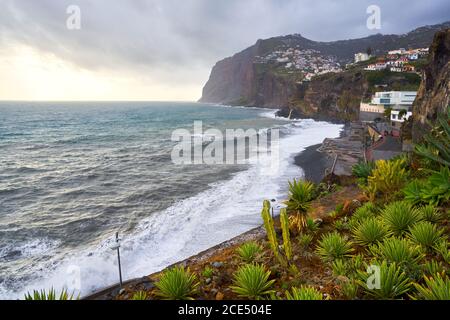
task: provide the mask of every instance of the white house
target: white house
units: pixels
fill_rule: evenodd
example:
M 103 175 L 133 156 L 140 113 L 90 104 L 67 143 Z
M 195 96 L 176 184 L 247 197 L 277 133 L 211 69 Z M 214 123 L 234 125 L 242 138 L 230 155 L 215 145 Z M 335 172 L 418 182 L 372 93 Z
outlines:
M 370 55 L 366 53 L 359 53 L 355 54 L 355 63 L 364 62 L 369 60 L 370 59 Z
M 403 116 L 400 116 L 401 110 L 393 110 L 391 113 L 391 122 L 393 127 L 401 127 L 401 124 L 408 120 L 412 117 L 413 114 L 412 111 L 407 111 L 406 114 L 401 115 Z
M 399 123 L 400 124 L 412 116 L 412 107 L 417 95 L 417 92 L 409 91 L 393 91 L 391 92 L 377 92 L 372 98 L 371 103 L 361 103 L 360 108 L 360 115 L 361 119 L 367 119 L 361 121 L 372 121 L 380 115 L 385 113 L 386 109 L 392 109 L 392 113 L 391 120 L 394 127 Z M 407 112 L 405 117 L 400 118 L 399 115 L 402 110 Z

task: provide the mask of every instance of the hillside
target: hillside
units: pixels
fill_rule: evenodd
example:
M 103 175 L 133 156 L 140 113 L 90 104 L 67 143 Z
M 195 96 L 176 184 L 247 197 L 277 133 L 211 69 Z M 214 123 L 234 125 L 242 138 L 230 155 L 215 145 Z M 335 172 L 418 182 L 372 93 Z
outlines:
M 352 82 L 351 88 L 357 89 L 349 95 L 360 98 L 367 94 L 367 90 L 370 86 L 370 79 L 354 70 L 347 71 L 336 76 L 326 71 L 332 70 L 343 71 L 345 64 L 353 61 L 355 52 L 365 52 L 370 47 L 374 55 L 380 55 L 399 48 L 412 48 L 429 47 L 436 32 L 450 26 L 450 21 L 439 25 L 423 27 L 404 35 L 375 35 L 366 38 L 331 42 L 316 42 L 305 38 L 300 35 L 292 35 L 257 41 L 255 45 L 231 57 L 225 59 L 217 63 L 212 70 L 210 78 L 203 90 L 202 102 L 232 105 L 244 105 L 274 108 L 295 107 L 300 111 L 309 114 L 314 114 L 318 111 L 327 114 L 334 114 L 336 110 L 326 110 L 328 104 L 336 108 L 336 96 L 341 96 L 343 92 L 338 91 L 330 97 L 322 97 L 322 103 L 308 103 L 308 97 L 303 102 L 303 98 L 308 95 L 308 90 L 317 94 L 317 90 L 337 87 L 333 79 L 349 80 Z M 310 90 L 301 82 L 310 72 L 321 73 L 327 73 L 321 79 L 327 82 L 323 84 L 312 81 Z M 407 79 L 406 85 L 417 82 L 417 79 Z

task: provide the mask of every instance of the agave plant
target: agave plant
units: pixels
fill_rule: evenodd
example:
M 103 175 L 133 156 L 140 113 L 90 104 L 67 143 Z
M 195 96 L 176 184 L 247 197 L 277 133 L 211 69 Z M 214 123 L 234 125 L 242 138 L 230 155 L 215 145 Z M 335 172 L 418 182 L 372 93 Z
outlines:
M 144 291 L 139 291 L 135 293 L 133 294 L 135 295 L 133 295 L 131 300 L 136 301 L 143 301 L 148 299 L 148 294 Z
M 299 288 L 292 288 L 291 291 L 292 292 L 286 291 L 285 296 L 286 294 L 286 300 L 291 301 L 316 301 L 323 300 L 323 296 L 319 291 L 312 287 L 303 286 Z
M 406 267 L 411 270 L 416 268 L 419 262 L 424 256 L 423 252 L 420 247 L 416 245 L 410 241 L 406 239 L 393 238 L 389 238 L 378 244 L 369 248 L 370 253 L 377 258 L 381 260 L 384 260 L 390 263 L 395 263 L 399 266 Z
M 157 291 L 157 295 L 164 299 L 171 300 L 193 300 L 192 296 L 196 294 L 199 284 L 195 275 L 190 272 L 189 268 L 185 270 L 184 266 L 179 266 L 166 270 L 161 277 L 160 281 L 156 283 Z
M 306 223 L 306 228 L 308 231 L 312 233 L 316 233 L 319 229 L 319 225 L 315 222 L 315 220 L 311 218 L 307 218 Z
M 34 290 L 32 293 L 28 292 L 25 296 L 25 300 L 29 300 L 29 301 L 33 300 L 38 301 L 59 301 L 78 300 L 80 296 L 76 297 L 75 297 L 74 293 L 70 294 L 68 293 L 67 289 L 63 289 L 60 293 L 57 293 L 55 289 L 51 288 L 48 292 L 45 290 Z
M 348 263 L 343 260 L 339 259 L 338 259 L 334 261 L 333 261 L 331 265 L 333 272 L 334 276 L 338 277 L 341 276 L 346 276 L 348 275 L 349 267 Z
M 358 283 L 368 295 L 380 299 L 387 300 L 399 298 L 409 292 L 412 286 L 408 277 L 396 263 L 388 264 L 385 260 L 382 264 L 374 262 L 373 266 L 379 267 L 379 279 L 378 283 L 371 283 L 371 278 L 373 274 L 361 271 L 358 273 L 359 277 Z
M 346 299 L 351 300 L 352 300 L 356 299 L 358 295 L 359 287 L 356 280 L 354 279 L 348 279 L 350 280 L 344 282 L 340 284 L 341 290 Z
M 426 274 L 430 276 L 434 276 L 438 274 L 444 273 L 447 271 L 446 270 L 443 264 L 440 262 L 433 260 L 427 262 L 421 266 L 422 271 Z
M 436 207 L 431 205 L 427 205 L 429 206 L 421 207 L 419 210 L 423 220 L 432 223 L 437 223 L 442 219 L 442 215 Z
M 352 229 L 356 228 L 359 224 L 369 218 L 373 218 L 377 216 L 379 213 L 378 209 L 373 203 L 369 202 L 357 209 L 349 221 L 349 227 Z
M 303 248 L 307 249 L 312 243 L 314 239 L 314 236 L 310 234 L 300 234 L 299 239 L 299 243 Z
M 384 224 L 379 220 L 375 218 L 368 218 L 362 222 L 355 228 L 353 229 L 353 233 L 356 243 L 365 246 L 373 244 L 383 240 L 387 235 L 388 231 Z
M 416 243 L 422 246 L 427 249 L 431 249 L 443 239 L 442 236 L 444 232 L 435 225 L 428 222 L 421 222 L 410 228 L 410 238 Z
M 382 217 L 384 222 L 387 226 L 390 232 L 398 236 L 402 235 L 408 231 L 408 229 L 421 220 L 421 215 L 418 210 L 413 208 L 409 203 L 405 202 L 395 202 L 390 204 L 384 209 L 382 213 Z
M 318 245 L 317 250 L 318 255 L 326 262 L 330 262 L 337 259 L 343 259 L 349 256 L 353 250 L 352 247 L 352 243 L 345 239 L 338 233 L 334 232 L 323 236 L 321 240 Z
M 450 202 L 450 168 L 446 167 L 441 167 L 440 171 L 434 172 L 428 180 L 422 192 L 422 198 L 425 203 L 431 204 L 436 206 Z
M 450 279 L 446 276 L 442 277 L 439 273 L 437 275 L 431 278 L 425 277 L 425 286 L 417 284 L 414 285 L 419 293 L 415 298 L 422 300 L 443 300 L 447 301 L 450 300 Z
M 263 265 L 253 264 L 249 264 L 239 268 L 237 272 L 235 273 L 234 278 L 233 286 L 231 286 L 232 291 L 242 297 L 257 300 L 261 299 L 269 295 L 275 291 L 271 290 L 275 280 L 269 280 L 271 273 L 270 271 L 266 271 L 266 269 Z
M 242 260 L 248 263 L 253 262 L 256 258 L 262 251 L 262 249 L 260 245 L 259 245 L 255 242 L 248 242 L 239 247 L 237 250 L 238 255 L 240 256 Z
M 403 190 L 403 193 L 405 197 L 405 200 L 413 205 L 417 205 L 423 203 L 423 191 L 425 187 L 425 182 L 420 180 L 414 180 L 408 184 Z
M 434 249 L 437 253 L 441 255 L 444 260 L 447 264 L 450 264 L 450 257 L 449 242 L 446 240 L 441 240 L 434 248 Z
M 432 131 L 432 132 L 424 137 L 425 143 L 421 145 L 417 145 L 415 150 L 416 154 L 429 160 L 438 165 L 450 167 L 450 123 L 449 125 L 450 117 L 450 105 L 447 111 L 447 115 L 439 115 L 437 123 L 439 124 Z
M 306 224 L 307 213 L 311 206 L 311 202 L 314 198 L 315 190 L 315 185 L 311 182 L 299 180 L 298 181 L 294 179 L 292 182 L 289 182 L 289 197 L 286 203 L 288 210 L 298 215 L 301 221 L 301 228 L 305 228 Z
M 366 184 L 368 179 L 372 174 L 375 168 L 375 163 L 373 162 L 360 162 L 352 168 L 352 172 L 355 177 L 359 178 L 362 183 Z

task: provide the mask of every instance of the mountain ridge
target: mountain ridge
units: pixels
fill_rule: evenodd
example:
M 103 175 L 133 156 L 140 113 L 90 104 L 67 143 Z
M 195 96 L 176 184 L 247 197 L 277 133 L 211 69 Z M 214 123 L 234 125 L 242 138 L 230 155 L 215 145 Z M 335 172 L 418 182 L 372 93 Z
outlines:
M 364 52 L 369 48 L 377 55 L 384 54 L 388 51 L 400 48 L 417 48 L 430 46 L 437 31 L 450 27 L 450 21 L 439 24 L 420 27 L 401 35 L 388 35 L 376 34 L 364 38 L 326 42 L 318 42 L 305 38 L 299 34 L 295 34 L 269 38 L 264 40 L 260 39 L 253 45 L 234 55 L 226 58 L 216 63 L 211 72 L 210 78 L 204 87 L 200 102 L 234 105 L 256 106 L 272 108 L 281 108 L 290 106 L 297 97 L 300 75 L 303 70 L 290 72 L 286 72 L 261 62 L 279 49 L 293 48 L 305 53 L 311 51 L 315 59 L 323 59 L 326 63 L 344 65 L 352 61 L 355 53 Z

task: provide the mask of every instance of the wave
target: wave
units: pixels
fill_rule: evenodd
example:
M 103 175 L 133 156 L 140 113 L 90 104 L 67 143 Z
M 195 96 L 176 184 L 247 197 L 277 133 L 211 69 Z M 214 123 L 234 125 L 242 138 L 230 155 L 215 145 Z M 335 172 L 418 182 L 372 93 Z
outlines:
M 309 146 L 319 144 L 326 138 L 334 138 L 339 136 L 343 126 L 309 120 L 302 120 L 288 124 L 289 133 L 280 140 L 280 153 L 278 171 L 275 176 L 267 177 L 267 171 L 271 164 L 272 159 L 268 156 L 249 166 L 247 170 L 236 173 L 230 179 L 214 183 L 209 189 L 178 203 L 139 222 L 132 233 L 125 234 L 122 245 L 122 258 L 124 278 L 128 279 L 140 277 L 150 274 L 232 238 L 261 224 L 260 212 L 263 200 L 274 199 L 276 208 L 280 206 L 287 191 L 287 180 L 304 175 L 302 169 L 294 164 L 293 157 Z M 56 256 L 44 266 L 31 266 L 29 272 L 36 275 L 35 280 L 17 284 L 14 290 L 0 283 L 0 298 L 14 299 L 22 297 L 25 292 L 34 289 L 67 287 L 70 291 L 78 289 L 83 296 L 96 290 L 117 283 L 117 267 L 115 253 L 109 249 L 113 242 L 113 232 L 100 243 L 93 247 L 82 248 L 78 251 Z M 137 213 L 131 211 L 128 223 L 124 222 L 122 231 L 128 230 L 128 226 L 135 223 Z M 72 276 L 68 276 L 74 270 L 79 270 L 80 287 L 76 286 Z

